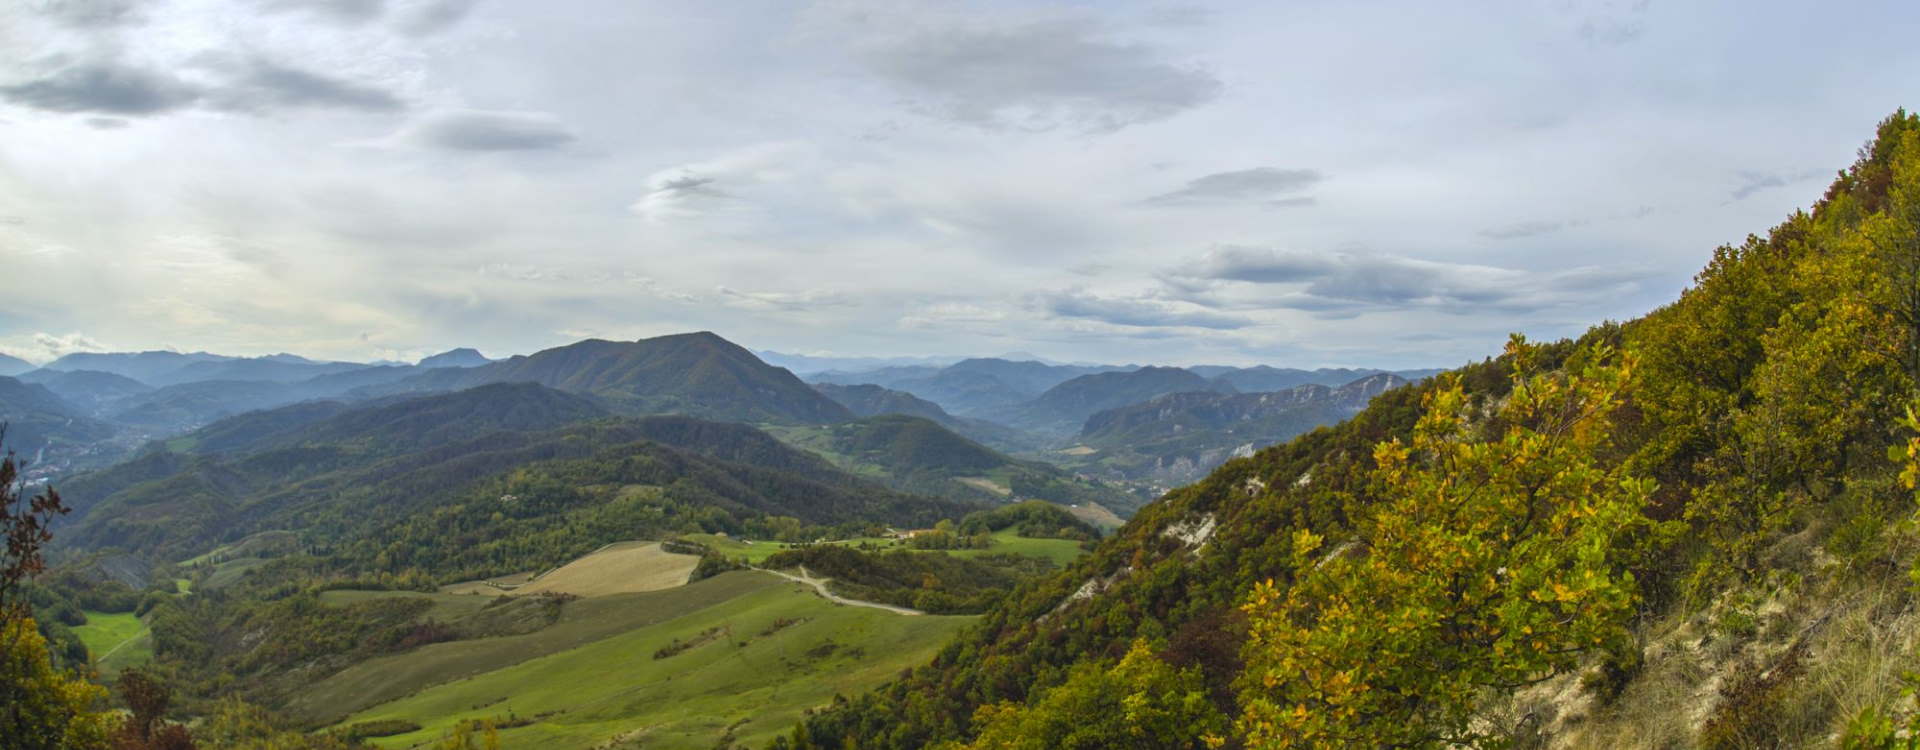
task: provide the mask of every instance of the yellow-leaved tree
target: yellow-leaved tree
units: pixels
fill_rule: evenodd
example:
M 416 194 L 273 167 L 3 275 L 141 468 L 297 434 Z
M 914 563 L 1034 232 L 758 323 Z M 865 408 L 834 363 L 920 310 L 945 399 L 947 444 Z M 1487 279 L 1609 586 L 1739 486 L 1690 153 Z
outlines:
M 1556 372 L 1535 372 L 1538 349 L 1516 335 L 1507 348 L 1515 367 L 1513 394 L 1489 414 L 1473 410 L 1458 381 L 1441 382 L 1430 394 L 1410 442 L 1389 441 L 1376 446 L 1369 515 L 1357 521 L 1354 538 L 1329 550 L 1324 539 L 1305 530 L 1294 537 L 1295 579 L 1289 587 L 1267 582 L 1256 587 L 1243 607 L 1250 621 L 1238 727 L 1253 748 L 1482 746 L 1501 742 L 1492 727 L 1474 720 L 1475 706 L 1491 692 L 1515 689 L 1573 669 L 1591 652 L 1634 648 L 1628 625 L 1638 594 L 1627 565 L 1663 531 L 1642 513 L 1654 483 L 1631 476 L 1609 457 L 1612 417 L 1632 382 L 1632 359 L 1601 345 L 1577 354 Z

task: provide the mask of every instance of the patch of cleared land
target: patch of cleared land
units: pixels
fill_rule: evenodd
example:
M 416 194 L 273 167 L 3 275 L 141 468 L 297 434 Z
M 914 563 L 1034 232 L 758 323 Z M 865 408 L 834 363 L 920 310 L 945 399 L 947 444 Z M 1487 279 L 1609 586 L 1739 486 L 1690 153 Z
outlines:
M 1097 503 L 1088 502 L 1066 506 L 1067 510 L 1080 520 L 1105 531 L 1117 529 L 1124 525 L 1125 521 L 1112 511 Z
M 367 660 L 322 680 L 290 701 L 289 712 L 309 721 L 324 722 L 446 682 L 469 678 L 543 656 L 578 647 L 637 628 L 652 625 L 765 588 L 783 585 L 778 581 L 755 571 L 735 571 L 665 591 L 615 595 L 578 600 L 565 605 L 557 623 L 529 634 L 430 644 L 404 653 Z M 483 604 L 493 597 L 459 596 Z M 401 592 L 368 592 L 392 595 Z
M 955 477 L 956 481 L 976 488 L 1003 496 L 1011 495 L 1011 489 L 986 477 Z
M 1073 456 L 1083 456 L 1095 454 L 1098 450 L 1089 446 L 1083 445 L 1077 445 L 1069 448 L 1056 451 L 1060 454 Z
M 1084 553 L 1078 541 L 1058 539 L 1037 539 L 1018 536 L 1014 529 L 1010 528 L 993 533 L 991 546 L 983 549 L 948 550 L 949 554 L 959 557 L 971 557 L 996 554 L 1013 554 L 1044 558 L 1063 568 Z
M 101 671 L 110 673 L 151 660 L 152 650 L 150 635 L 146 624 L 133 613 L 108 613 L 84 610 L 88 622 L 72 629 L 87 648 L 92 660 Z
M 588 597 L 663 590 L 684 585 L 700 559 L 696 556 L 665 552 L 657 542 L 622 542 L 615 543 L 544 574 L 512 590 L 513 594 L 565 593 Z
M 819 597 L 811 588 L 743 570 L 667 591 L 583 600 L 568 605 L 568 610 L 630 598 L 620 612 L 660 614 L 658 621 L 562 649 L 524 655 L 509 666 L 480 670 L 460 680 L 441 679 L 432 687 L 407 686 L 382 690 L 398 698 L 348 716 L 343 723 L 398 718 L 422 724 L 421 731 L 372 740 L 383 748 L 419 747 L 435 741 L 458 720 L 510 717 L 535 719 L 531 724 L 502 731 L 503 746 L 585 750 L 620 735 L 637 748 L 712 748 L 724 738 L 748 746 L 762 746 L 791 726 L 805 710 L 829 704 L 836 694 L 853 695 L 893 677 L 902 669 L 926 661 L 954 632 L 975 618 L 942 616 L 907 617 L 871 608 L 836 605 Z M 435 649 L 448 654 L 487 648 L 494 641 L 546 642 L 564 623 L 531 636 L 439 644 L 357 667 L 316 687 L 351 690 L 350 682 L 375 685 L 416 672 L 407 662 Z M 675 607 L 661 597 L 724 590 L 735 595 L 712 602 L 681 601 Z

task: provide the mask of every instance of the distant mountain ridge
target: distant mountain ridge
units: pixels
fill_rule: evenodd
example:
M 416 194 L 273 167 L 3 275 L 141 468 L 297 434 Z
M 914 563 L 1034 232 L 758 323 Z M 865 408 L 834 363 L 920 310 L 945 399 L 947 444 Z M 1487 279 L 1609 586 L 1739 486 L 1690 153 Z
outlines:
M 0 354 L 0 376 L 16 376 L 34 370 L 35 366 L 25 360 L 10 355 Z
M 415 366 L 428 369 L 446 367 L 458 367 L 462 368 L 475 367 L 491 363 L 493 360 L 489 359 L 473 348 L 457 348 L 421 359 Z
M 787 370 L 767 365 L 747 350 L 708 331 L 621 342 L 592 339 L 466 369 L 440 369 L 410 377 L 371 393 L 462 389 L 498 382 L 532 382 L 568 392 L 591 394 L 607 400 L 616 410 L 628 413 L 672 413 L 726 420 L 826 423 L 853 419 L 852 412 L 811 388 Z
M 1077 438 L 1082 446 L 1097 450 L 1087 458 L 1090 464 L 1121 478 L 1154 481 L 1170 485 L 1197 479 L 1231 457 L 1245 455 L 1322 426 L 1337 423 L 1363 410 L 1377 395 L 1411 382 L 1393 373 L 1375 373 L 1336 388 L 1312 383 L 1277 392 L 1253 393 L 1189 392 L 1168 393 L 1142 402 L 1098 412 L 1087 419 Z
M 1209 380 L 1182 368 L 1149 366 L 1129 371 L 1113 371 L 1083 375 L 1055 385 L 1028 402 L 1004 407 L 982 415 L 1019 427 L 1057 435 L 1070 435 L 1078 431 L 1088 417 L 1105 410 L 1142 402 L 1169 393 L 1216 391 L 1234 392 L 1231 385 Z

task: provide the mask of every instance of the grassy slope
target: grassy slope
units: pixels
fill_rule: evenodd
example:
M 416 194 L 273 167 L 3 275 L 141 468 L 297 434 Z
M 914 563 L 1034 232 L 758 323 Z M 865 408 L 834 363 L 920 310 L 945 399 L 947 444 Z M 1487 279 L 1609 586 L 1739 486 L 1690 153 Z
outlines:
M 87 623 L 72 629 L 86 646 L 100 671 L 111 673 L 152 659 L 152 647 L 147 626 L 133 613 L 109 613 L 86 610 Z
M 972 617 L 905 617 L 867 608 L 838 606 L 822 600 L 809 589 L 747 571 L 693 584 L 678 592 L 725 586 L 748 589 L 713 605 L 695 609 L 638 606 L 634 601 L 619 609 L 628 613 L 677 611 L 685 614 L 417 692 L 348 717 L 347 723 L 396 718 L 420 723 L 422 731 L 377 740 L 385 748 L 410 747 L 435 739 L 459 720 L 503 716 L 544 716 L 533 724 L 501 732 L 504 745 L 550 748 L 588 748 L 622 733 L 650 748 L 709 748 L 730 732 L 736 740 L 759 746 L 787 728 L 804 710 L 830 703 L 836 693 L 854 694 L 898 674 L 900 669 L 923 661 Z M 730 627 L 736 646 L 721 638 L 660 661 L 652 654 L 675 640 L 692 640 L 714 627 Z M 372 664 L 357 668 L 361 679 L 392 673 Z M 766 633 L 777 619 L 799 620 L 797 624 Z M 546 640 L 548 630 L 528 638 Z
M 948 550 L 952 554 L 961 557 L 972 557 L 989 554 L 1016 554 L 1045 558 L 1062 567 L 1084 553 L 1078 541 L 1055 539 L 1031 539 L 1017 536 L 1014 529 L 1009 528 L 993 534 L 994 543 L 989 548 L 980 550 Z M 777 542 L 757 541 L 749 544 L 741 540 L 702 534 L 690 535 L 686 538 L 707 545 L 727 558 L 744 558 L 751 564 L 758 564 L 788 546 Z M 881 550 L 908 547 L 894 539 L 863 537 L 830 543 L 852 546 L 865 542 Z
M 531 634 L 432 644 L 405 653 L 368 660 L 324 679 L 289 703 L 288 711 L 311 721 L 328 721 L 439 684 L 509 667 L 524 661 L 575 648 L 637 628 L 659 623 L 683 613 L 710 607 L 779 582 L 761 573 L 739 572 L 719 576 L 671 590 L 585 599 L 568 604 L 556 624 Z M 483 602 L 491 597 L 479 595 L 464 595 Z

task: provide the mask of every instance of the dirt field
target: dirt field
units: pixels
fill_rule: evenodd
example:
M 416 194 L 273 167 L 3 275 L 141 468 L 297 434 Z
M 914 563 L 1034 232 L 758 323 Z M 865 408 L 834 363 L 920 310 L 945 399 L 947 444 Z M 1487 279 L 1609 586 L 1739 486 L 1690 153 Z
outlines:
M 624 542 L 614 544 L 564 565 L 512 590 L 515 595 L 549 592 L 563 592 L 586 597 L 661 590 L 684 585 L 698 561 L 698 556 L 665 553 L 656 542 Z

